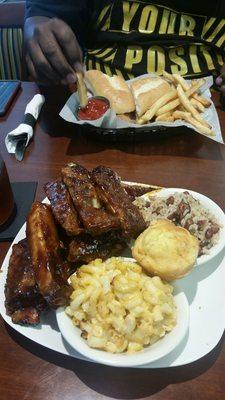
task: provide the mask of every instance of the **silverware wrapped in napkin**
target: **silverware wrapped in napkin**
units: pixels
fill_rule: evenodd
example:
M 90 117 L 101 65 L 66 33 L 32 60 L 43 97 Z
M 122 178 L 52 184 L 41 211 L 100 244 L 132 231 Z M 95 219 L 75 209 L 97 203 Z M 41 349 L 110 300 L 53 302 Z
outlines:
M 23 158 L 25 150 L 33 136 L 33 130 L 36 122 L 40 113 L 42 106 L 45 101 L 45 97 L 37 93 L 33 98 L 27 105 L 25 111 L 24 119 L 22 123 L 16 128 L 12 131 L 7 134 L 5 139 L 5 143 L 7 150 L 10 154 L 15 154 L 16 159 L 20 162 Z

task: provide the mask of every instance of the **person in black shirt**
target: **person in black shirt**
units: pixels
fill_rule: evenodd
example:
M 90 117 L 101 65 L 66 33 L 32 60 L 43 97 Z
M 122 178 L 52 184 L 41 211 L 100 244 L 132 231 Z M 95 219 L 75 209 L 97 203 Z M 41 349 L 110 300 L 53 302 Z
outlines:
M 162 0 L 158 1 L 142 0 L 82 0 L 78 1 L 70 0 L 27 0 L 25 30 L 26 59 L 29 73 L 34 80 L 44 83 L 56 84 L 60 83 L 65 84 L 74 82 L 76 78 L 74 71 L 82 70 L 84 62 L 87 69 L 98 69 L 109 75 L 118 74 L 127 79 L 146 73 L 154 72 L 160 75 L 164 69 L 171 73 L 178 73 L 188 78 L 194 78 L 211 74 L 217 76 L 217 83 L 221 91 L 225 94 L 225 1 L 217 0 L 209 4 L 203 0 Z

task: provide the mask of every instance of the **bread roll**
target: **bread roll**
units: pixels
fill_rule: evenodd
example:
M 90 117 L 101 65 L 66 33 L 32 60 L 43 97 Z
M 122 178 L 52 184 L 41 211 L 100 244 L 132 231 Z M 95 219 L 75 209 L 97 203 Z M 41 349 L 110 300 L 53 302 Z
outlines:
M 100 71 L 96 70 L 88 70 L 85 75 L 85 81 L 88 88 L 95 96 L 102 96 L 107 98 L 110 102 L 111 107 L 115 112 L 117 114 L 123 114 L 135 111 L 135 105 L 133 97 L 129 87 L 125 81 L 122 77 L 116 76 L 110 77 Z
M 138 117 L 142 116 L 146 111 L 150 109 L 153 104 L 161 97 L 167 93 L 170 89 L 170 84 L 165 80 L 160 77 L 149 77 L 136 80 L 130 85 L 133 95 L 136 107 L 136 110 Z
M 181 278 L 187 274 L 191 270 L 195 263 L 199 252 L 199 244 L 197 239 L 184 228 L 178 226 L 167 220 L 154 220 L 151 224 L 137 239 L 132 250 L 132 255 L 143 268 L 152 275 L 156 275 L 165 280 L 169 281 Z

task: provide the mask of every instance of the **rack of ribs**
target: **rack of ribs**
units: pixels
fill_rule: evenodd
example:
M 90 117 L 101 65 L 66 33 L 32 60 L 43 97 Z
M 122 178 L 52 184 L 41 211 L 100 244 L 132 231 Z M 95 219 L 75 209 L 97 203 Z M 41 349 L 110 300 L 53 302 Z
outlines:
M 123 187 L 122 187 L 120 179 L 116 173 L 109 168 L 103 166 L 99 166 L 92 170 L 91 177 L 95 184 L 96 190 L 100 198 L 105 204 L 108 209 L 118 218 L 120 222 L 121 228 L 126 236 L 130 238 L 135 236 L 146 228 L 144 220 L 138 208 L 134 205 Z
M 75 209 L 70 195 L 64 183 L 60 179 L 52 182 L 47 183 L 44 187 L 45 192 L 51 204 L 51 208 L 55 218 L 62 227 L 66 232 L 68 236 L 75 236 L 80 234 L 84 230 L 80 226 L 77 213 Z
M 76 263 L 84 262 L 85 263 L 89 263 L 97 258 L 106 259 L 109 257 L 119 255 L 124 249 L 127 245 L 124 239 L 119 232 L 109 232 L 105 234 L 94 238 L 90 235 L 86 234 L 79 237 L 75 237 L 70 243 L 69 246 L 68 261 Z
M 90 178 L 89 171 L 80 165 L 71 163 L 62 169 L 62 178 L 69 191 L 76 209 L 82 222 L 87 232 L 93 235 L 99 235 L 119 227 L 119 221 L 115 216 L 106 209 L 104 209 L 100 201 L 95 188 Z
M 13 245 L 12 253 L 10 258 L 6 283 L 5 290 L 5 305 L 7 314 L 11 316 L 13 322 L 28 325 L 38 324 L 40 320 L 40 312 L 45 309 L 47 305 L 44 299 L 41 295 L 37 284 L 36 284 L 27 241 L 28 240 L 24 239 L 18 243 Z
M 63 260 L 61 253 L 60 243 L 58 237 L 57 230 L 52 212 L 50 206 L 36 201 L 32 206 L 27 219 L 27 232 L 26 232 L 36 281 L 38 285 L 40 292 L 50 307 L 54 308 L 66 304 L 71 293 L 71 289 L 67 282 L 70 268 L 67 261 Z

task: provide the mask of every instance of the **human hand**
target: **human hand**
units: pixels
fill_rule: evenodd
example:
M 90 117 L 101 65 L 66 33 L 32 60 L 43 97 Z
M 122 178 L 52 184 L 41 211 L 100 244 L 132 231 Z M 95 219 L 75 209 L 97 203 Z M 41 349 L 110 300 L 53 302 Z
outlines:
M 65 22 L 57 18 L 37 17 L 31 17 L 26 20 L 24 29 L 25 45 L 25 55 L 28 71 L 31 78 L 37 82 L 47 85 L 52 84 L 72 84 L 76 82 L 76 76 L 75 71 L 83 72 L 82 57 L 82 51 L 72 30 Z

